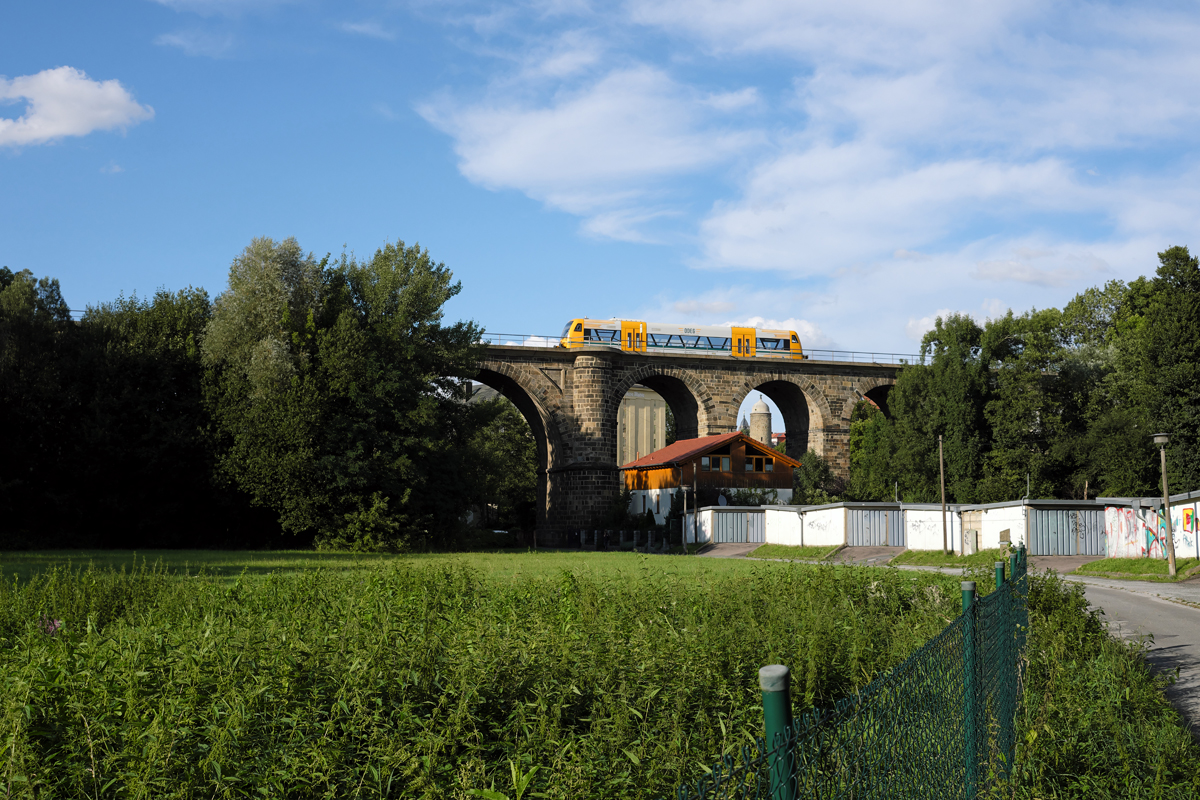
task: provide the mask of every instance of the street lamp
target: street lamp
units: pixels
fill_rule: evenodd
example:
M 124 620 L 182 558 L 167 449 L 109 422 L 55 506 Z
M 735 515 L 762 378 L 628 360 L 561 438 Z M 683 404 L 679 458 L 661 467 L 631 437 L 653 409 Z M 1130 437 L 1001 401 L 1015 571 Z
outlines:
M 1170 577 L 1174 578 L 1176 574 L 1176 561 L 1173 540 L 1173 534 L 1169 503 L 1168 483 L 1166 469 L 1165 447 L 1169 440 L 1169 435 L 1165 433 L 1153 434 L 1153 442 L 1160 446 L 1163 495 L 1163 511 L 1166 521 L 1166 542 L 1169 572 Z

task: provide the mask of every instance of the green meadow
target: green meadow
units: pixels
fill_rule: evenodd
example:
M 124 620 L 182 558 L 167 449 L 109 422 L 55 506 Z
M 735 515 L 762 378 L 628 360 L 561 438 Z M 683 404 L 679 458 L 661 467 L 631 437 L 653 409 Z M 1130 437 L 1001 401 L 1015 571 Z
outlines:
M 893 570 L 617 553 L 541 552 L 402 556 L 194 552 L 159 553 L 25 553 L 0 557 L 0 788 L 11 798 L 472 797 L 661 798 L 762 734 L 756 670 L 766 663 L 790 665 L 796 711 L 842 699 L 907 657 L 960 610 L 957 577 Z M 1137 651 L 1106 638 L 1064 583 L 1037 583 L 1020 754 L 1027 767 L 1012 790 L 1019 797 L 1098 797 L 1119 784 L 1129 796 L 1168 796 L 1195 785 L 1200 759 Z M 1111 756 L 1116 745 L 1132 759 L 1120 775 L 1092 755 Z M 1120 688 L 1104 683 L 1114 664 L 1122 667 Z M 1075 730 L 1086 711 L 1092 727 Z

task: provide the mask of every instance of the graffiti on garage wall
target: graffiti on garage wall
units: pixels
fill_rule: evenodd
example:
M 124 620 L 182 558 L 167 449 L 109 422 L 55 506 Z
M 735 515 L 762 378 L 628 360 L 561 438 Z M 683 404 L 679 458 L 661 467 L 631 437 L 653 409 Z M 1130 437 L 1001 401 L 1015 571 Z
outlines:
M 1158 515 L 1154 510 L 1144 509 L 1138 514 L 1133 508 L 1117 507 L 1105 507 L 1106 556 L 1111 558 L 1116 557 L 1136 558 L 1140 557 L 1165 558 L 1165 524 L 1160 533 L 1158 523 Z
M 1144 557 L 1165 559 L 1167 529 L 1165 516 L 1152 509 L 1142 509 L 1137 514 L 1134 509 L 1122 507 L 1105 507 L 1106 553 L 1107 557 Z M 1178 556 L 1185 557 L 1195 551 L 1197 533 L 1194 509 L 1176 506 L 1171 509 L 1171 521 L 1175 536 Z

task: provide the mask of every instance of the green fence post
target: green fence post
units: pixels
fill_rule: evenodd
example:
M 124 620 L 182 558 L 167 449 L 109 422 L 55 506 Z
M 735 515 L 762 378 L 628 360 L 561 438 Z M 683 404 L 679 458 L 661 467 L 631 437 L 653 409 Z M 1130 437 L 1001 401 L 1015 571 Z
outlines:
M 765 729 L 765 745 L 769 754 L 770 800 L 794 800 L 797 793 L 797 783 L 792 761 L 792 711 L 790 697 L 790 673 L 788 667 L 781 665 L 768 665 L 759 669 L 759 681 L 762 692 Z
M 998 590 L 1002 588 L 1005 580 L 1005 565 L 1003 561 L 994 561 L 995 579 L 995 588 Z
M 964 743 L 965 791 L 965 799 L 972 800 L 976 797 L 976 791 L 978 776 L 978 755 L 976 737 L 976 695 L 975 612 L 974 605 L 976 586 L 975 581 L 962 581 L 961 586 L 964 621 L 963 638 Z
M 1017 577 L 1018 555 L 1017 551 L 1014 550 L 1009 556 L 1010 568 L 1010 576 L 1014 581 Z

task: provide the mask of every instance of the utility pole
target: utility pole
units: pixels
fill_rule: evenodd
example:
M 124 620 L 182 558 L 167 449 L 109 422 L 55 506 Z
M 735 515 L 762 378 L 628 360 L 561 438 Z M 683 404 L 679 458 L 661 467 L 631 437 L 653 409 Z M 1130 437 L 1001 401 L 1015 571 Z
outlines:
M 945 493 L 943 446 L 943 437 L 939 433 L 939 465 L 942 511 L 943 535 L 943 556 L 948 555 L 947 524 L 947 515 Z
M 1160 446 L 1163 495 L 1163 512 L 1166 522 L 1166 547 L 1168 559 L 1169 576 L 1173 578 L 1177 575 L 1172 525 L 1169 502 L 1168 480 L 1166 469 L 1165 447 L 1169 440 L 1169 435 L 1165 433 L 1153 434 L 1153 441 Z

